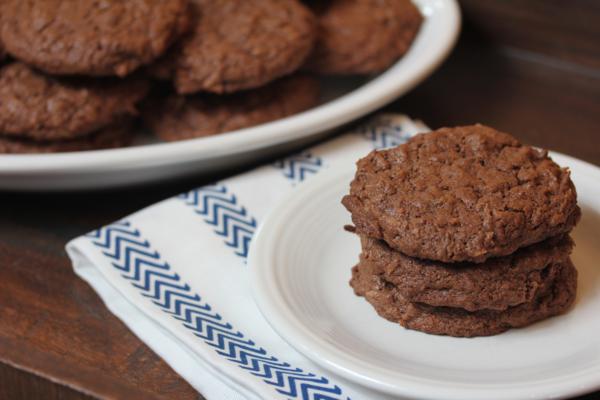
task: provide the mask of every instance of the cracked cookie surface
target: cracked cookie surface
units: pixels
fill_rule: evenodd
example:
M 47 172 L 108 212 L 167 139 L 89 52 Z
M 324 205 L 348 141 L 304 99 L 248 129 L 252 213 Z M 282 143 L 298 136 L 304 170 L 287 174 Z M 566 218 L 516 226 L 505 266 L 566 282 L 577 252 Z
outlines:
M 140 66 L 148 63 L 159 57 L 188 26 L 188 0 L 126 0 L 105 0 L 101 1 L 85 0 L 70 1 L 62 0 L 3 0 L 0 28 L 0 38 L 9 54 L 48 73 L 57 74 L 112 75 L 125 76 Z
M 99 80 L 79 79 L 61 79 L 41 74 L 21 62 L 14 62 L 0 68 L 0 134 L 9 137 L 43 141 L 72 139 L 98 130 L 112 123 L 121 117 L 136 114 L 135 104 L 144 97 L 148 89 L 147 82 L 137 79 L 118 80 L 114 79 Z
M 512 136 L 482 125 L 474 125 L 452 128 L 443 128 L 430 133 L 420 134 L 396 148 L 372 152 L 357 162 L 357 170 L 350 187 L 350 194 L 343 198 L 342 203 L 350 211 L 357 233 L 384 240 L 390 247 L 409 256 L 446 262 L 482 262 L 491 257 L 508 255 L 518 249 L 571 230 L 580 217 L 576 193 L 568 169 L 560 167 L 549 158 L 546 151 L 521 144 Z
M 163 78 L 171 77 L 178 93 L 187 94 L 203 91 L 218 93 L 226 93 L 258 87 L 298 69 L 312 49 L 316 33 L 316 24 L 314 16 L 306 7 L 296 0 L 194 0 L 192 4 L 191 32 L 187 35 L 161 60 L 150 70 L 157 76 Z

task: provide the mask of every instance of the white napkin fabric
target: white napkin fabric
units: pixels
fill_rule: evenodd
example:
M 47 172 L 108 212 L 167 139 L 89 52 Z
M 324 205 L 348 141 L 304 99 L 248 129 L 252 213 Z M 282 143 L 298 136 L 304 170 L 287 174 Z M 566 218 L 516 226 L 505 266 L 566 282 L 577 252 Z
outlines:
M 417 132 L 428 130 L 425 126 L 403 115 L 381 114 L 347 134 L 252 171 L 168 199 L 71 241 L 66 247 L 76 274 L 89 283 L 113 313 L 208 400 L 268 399 L 385 399 L 389 397 L 338 377 L 316 365 L 298 353 L 276 334 L 261 314 L 252 298 L 248 282 L 246 260 L 250 241 L 267 212 L 288 192 L 333 165 L 352 165 L 371 150 L 398 145 Z

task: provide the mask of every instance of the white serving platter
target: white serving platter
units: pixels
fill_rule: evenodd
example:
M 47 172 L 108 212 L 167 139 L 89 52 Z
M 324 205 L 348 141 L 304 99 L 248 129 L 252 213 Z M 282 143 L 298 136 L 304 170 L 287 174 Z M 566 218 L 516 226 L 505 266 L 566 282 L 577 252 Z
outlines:
M 162 181 L 182 176 L 205 173 L 246 163 L 294 147 L 323 135 L 340 126 L 365 115 L 394 100 L 421 82 L 436 69 L 449 53 L 455 43 L 460 27 L 460 13 L 456 0 L 415 0 L 425 17 L 424 23 L 412 47 L 404 57 L 383 73 L 365 82 L 344 80 L 324 83 L 324 99 L 335 98 L 305 112 L 272 122 L 215 136 L 170 143 L 148 143 L 120 149 L 40 155 L 0 155 L 0 190 L 25 190 L 29 191 L 104 188 Z

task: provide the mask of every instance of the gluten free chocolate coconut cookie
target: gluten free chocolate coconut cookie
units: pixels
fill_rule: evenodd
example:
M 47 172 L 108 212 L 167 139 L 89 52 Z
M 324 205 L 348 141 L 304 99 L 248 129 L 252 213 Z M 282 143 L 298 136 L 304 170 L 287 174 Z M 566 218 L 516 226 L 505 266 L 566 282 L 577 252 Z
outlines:
M 29 139 L 0 136 L 0 154 L 43 153 L 50 153 L 95 150 L 123 147 L 131 143 L 133 136 L 132 130 L 133 124 L 131 118 L 124 118 L 120 120 L 87 135 L 70 139 L 50 141 L 38 141 Z
M 343 203 L 350 212 L 358 234 L 385 240 L 390 247 L 409 256 L 447 262 L 471 261 L 481 262 L 491 257 L 508 255 L 520 248 L 569 231 L 578 221 L 580 214 L 576 201 L 576 192 L 568 170 L 560 167 L 550 159 L 545 151 L 521 144 L 511 136 L 482 125 L 475 125 L 453 128 L 444 128 L 430 133 L 418 135 L 405 144 L 392 149 L 373 152 L 357 162 L 357 171 L 348 195 L 344 197 Z
M 138 79 L 119 80 L 59 79 L 42 74 L 22 63 L 16 62 L 0 67 L 0 135 L 11 138 L 24 138 L 41 141 L 72 139 L 98 130 L 125 116 L 136 115 L 136 102 L 143 98 L 148 89 L 146 82 Z
M 259 87 L 275 79 L 295 71 L 305 60 L 312 49 L 316 31 L 315 19 L 311 12 L 297 0 L 196 0 L 192 2 L 193 15 L 191 32 L 154 68 L 154 74 L 163 77 L 172 76 L 177 93 L 186 94 L 202 91 L 224 93 Z
M 95 1 L 91 0 L 68 1 L 64 0 L 3 0 L 0 30 L 0 38 L 9 54 L 46 72 L 56 74 L 113 75 L 125 76 L 140 66 L 151 62 L 161 55 L 187 27 L 187 0 L 130 0 L 126 1 L 114 0 Z
M 267 122 L 300 112 L 317 104 L 319 97 L 319 89 L 317 79 L 307 75 L 296 75 L 281 79 L 261 88 L 227 95 L 210 95 L 206 94 L 189 96 L 173 95 L 163 100 L 149 102 L 143 111 L 144 121 L 157 136 L 168 141 L 180 140 L 212 135 L 219 133 L 243 128 Z
M 351 284 L 356 294 L 364 297 L 382 317 L 408 328 L 434 334 L 463 337 L 482 336 L 497 334 L 512 328 L 522 327 L 532 323 L 567 311 L 575 300 L 576 291 L 577 272 L 570 261 L 562 264 L 558 274 L 552 285 L 531 302 L 521 304 L 502 311 L 484 310 L 469 312 L 461 308 L 443 307 L 433 307 L 418 303 L 412 303 L 405 299 L 395 285 L 386 280 L 377 266 L 370 263 L 365 263 L 353 268 Z
M 568 236 L 555 237 L 531 246 L 520 249 L 511 255 L 490 259 L 481 264 L 465 263 L 449 264 L 409 257 L 391 249 L 382 241 L 362 236 L 361 240 L 362 246 L 361 262 L 375 266 L 383 279 L 392 284 L 405 300 L 435 306 L 462 308 L 468 311 L 475 311 L 485 309 L 502 311 L 514 306 L 533 301 L 548 290 L 554 283 L 564 265 L 568 263 L 573 244 Z
M 367 74 L 381 72 L 407 52 L 419 29 L 423 19 L 419 11 L 410 0 L 330 0 L 314 2 L 313 8 L 317 15 L 318 27 L 318 34 L 315 49 L 307 63 L 307 68 L 315 72 L 327 74 Z

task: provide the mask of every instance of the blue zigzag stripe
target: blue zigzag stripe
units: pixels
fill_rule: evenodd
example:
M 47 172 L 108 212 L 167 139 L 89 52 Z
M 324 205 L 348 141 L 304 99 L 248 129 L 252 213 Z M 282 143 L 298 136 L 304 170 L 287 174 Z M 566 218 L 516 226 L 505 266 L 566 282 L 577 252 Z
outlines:
M 366 139 L 372 142 L 375 149 L 383 149 L 396 146 L 406 142 L 412 136 L 404 131 L 401 125 L 393 123 L 391 119 L 384 116 L 380 116 L 362 125 L 358 128 L 358 132 Z
M 213 348 L 217 354 L 271 386 L 278 394 L 295 399 L 330 400 L 348 398 L 344 396 L 340 387 L 330 382 L 327 378 L 295 368 L 271 355 L 228 323 L 206 303 L 182 280 L 141 235 L 129 222 L 121 221 L 95 231 L 87 235 L 91 241 L 110 261 L 112 266 L 139 291 L 141 295 L 148 298 L 164 312 L 180 322 L 207 345 Z M 207 208 L 211 200 L 198 200 Z M 225 193 L 217 188 L 216 193 Z
M 226 187 L 222 185 L 209 185 L 192 190 L 179 196 L 186 204 L 194 208 L 195 212 L 203 217 L 205 222 L 215 227 L 214 232 L 218 235 L 224 237 L 224 243 L 233 250 L 235 254 L 246 259 L 248 253 L 249 245 L 257 226 L 256 220 L 248 214 L 247 210 L 242 206 L 238 205 L 236 196 L 228 192 Z
M 301 182 L 311 174 L 314 174 L 318 172 L 322 166 L 322 159 L 308 152 L 301 152 L 277 161 L 272 165 L 275 167 L 282 170 L 284 176 L 289 179 L 295 182 Z

